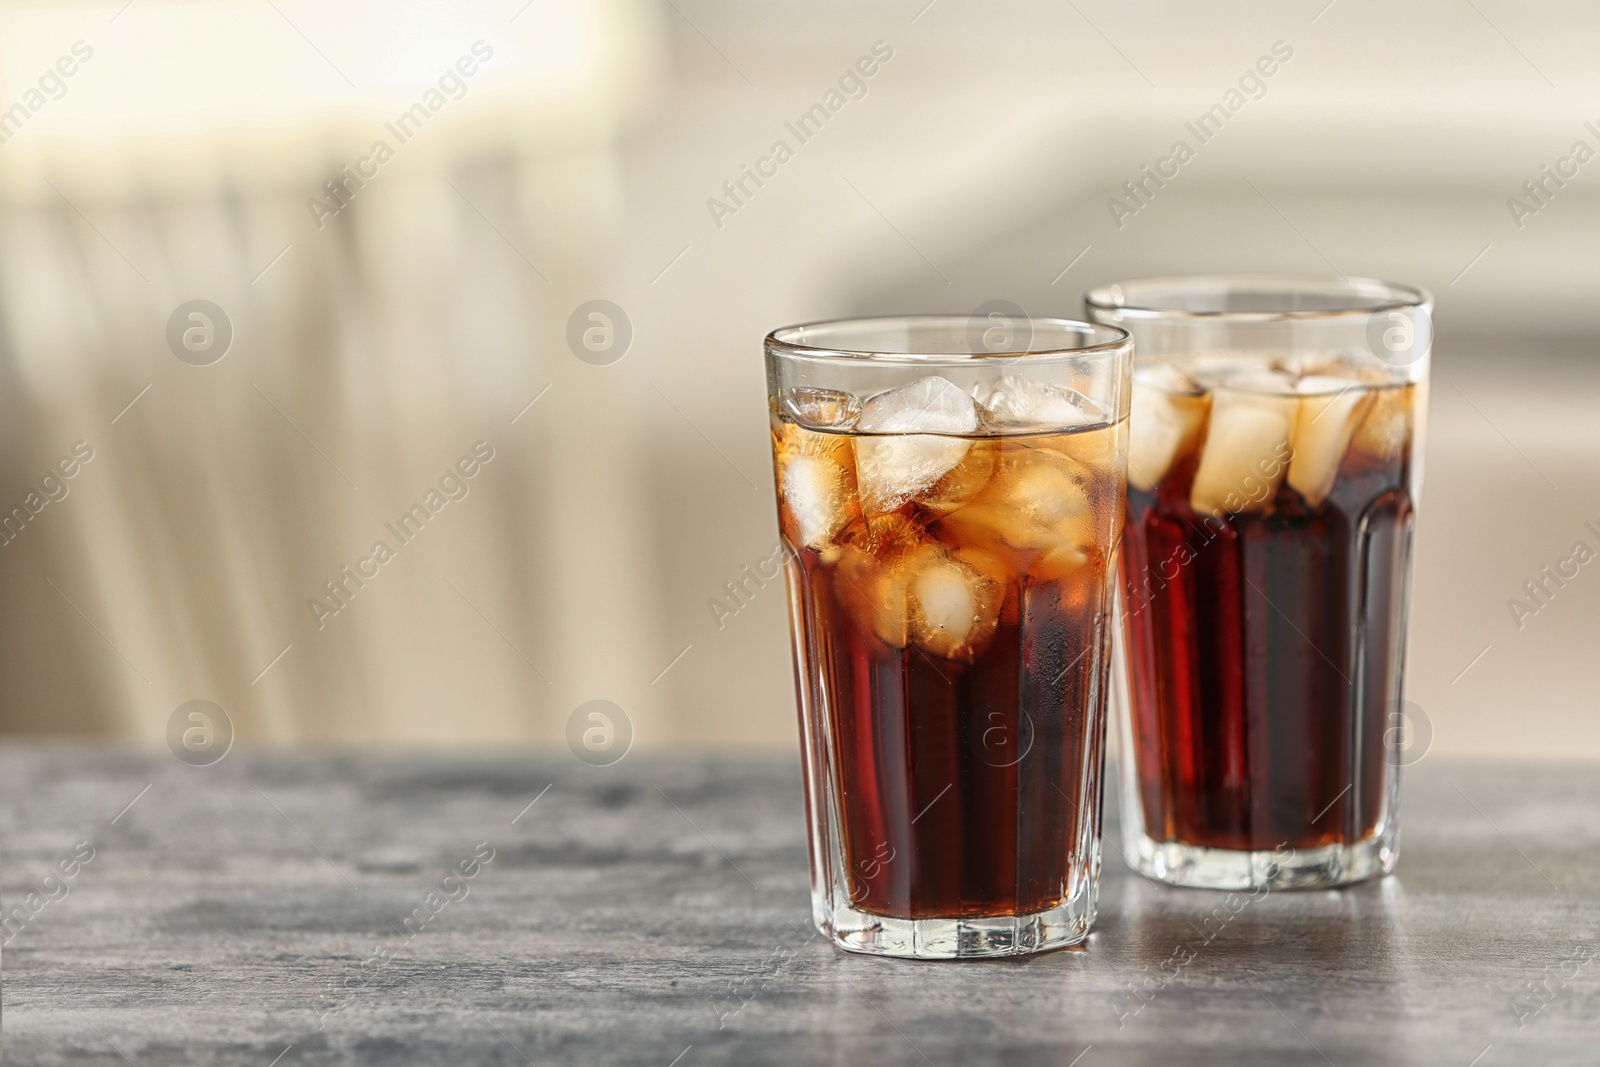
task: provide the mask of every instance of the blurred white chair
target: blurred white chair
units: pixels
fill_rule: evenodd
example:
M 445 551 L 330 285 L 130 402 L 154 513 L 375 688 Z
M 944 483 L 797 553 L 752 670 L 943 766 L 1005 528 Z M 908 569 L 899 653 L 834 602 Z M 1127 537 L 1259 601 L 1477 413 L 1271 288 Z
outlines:
M 0 172 L 0 509 L 26 504 L 30 485 L 82 440 L 94 457 L 0 549 L 0 729 L 159 737 L 176 706 L 197 697 L 223 705 L 244 739 L 327 742 L 552 740 L 621 656 L 653 663 L 646 520 L 633 509 L 636 447 L 625 410 L 606 423 L 552 423 L 582 366 L 564 347 L 568 312 L 601 291 L 616 205 L 612 138 L 656 70 L 658 41 L 648 10 L 627 0 L 550 0 L 493 14 L 465 4 L 116 3 L 0 5 Z M 222 307 L 234 333 L 226 358 L 203 368 L 179 360 L 165 339 L 173 309 L 198 297 Z M 405 512 L 482 439 L 495 458 L 404 548 L 383 526 Z M 385 537 L 398 555 L 320 628 L 306 603 Z M 329 197 L 328 181 L 342 182 L 348 207 Z

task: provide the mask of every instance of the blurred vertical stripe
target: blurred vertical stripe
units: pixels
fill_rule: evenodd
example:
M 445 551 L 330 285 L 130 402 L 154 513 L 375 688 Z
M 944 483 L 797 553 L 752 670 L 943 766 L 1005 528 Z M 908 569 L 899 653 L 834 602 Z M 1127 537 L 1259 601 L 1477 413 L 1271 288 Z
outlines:
M 94 455 L 0 551 L 0 729 L 157 738 L 180 703 L 206 697 L 230 711 L 242 740 L 353 743 L 552 741 L 617 658 L 654 663 L 654 596 L 634 427 L 625 409 L 585 410 L 581 438 L 558 415 L 582 366 L 564 347 L 567 312 L 603 290 L 617 211 L 613 139 L 657 63 L 650 12 L 627 2 L 572 0 L 486 14 L 482 5 L 242 5 L 50 3 L 0 5 L 0 107 L 10 106 L 78 39 L 94 54 L 0 149 L 0 508 L 26 507 L 40 477 L 82 440 Z M 197 297 L 219 305 L 232 323 L 232 349 L 210 367 L 182 363 L 167 346 L 168 315 Z M 422 530 L 404 546 L 385 526 L 419 502 L 482 440 L 494 454 Z M 307 605 L 383 539 L 396 555 L 360 587 L 345 579 L 347 607 L 319 621 Z M 346 184 L 349 206 L 320 221 L 309 207 L 381 138 L 395 155 L 362 185 Z M 402 142 L 384 122 L 427 100 L 443 104 Z

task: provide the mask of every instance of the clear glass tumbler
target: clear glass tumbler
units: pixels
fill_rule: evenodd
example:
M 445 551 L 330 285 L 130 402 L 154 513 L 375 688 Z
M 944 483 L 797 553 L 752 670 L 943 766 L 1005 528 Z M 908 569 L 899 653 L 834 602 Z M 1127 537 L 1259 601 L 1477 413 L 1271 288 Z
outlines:
M 1116 550 L 1123 523 L 1131 343 L 1120 329 L 1056 319 L 998 324 L 961 317 L 927 316 L 818 323 L 777 329 L 765 341 L 780 526 L 785 546 L 806 788 L 814 921 L 842 949 L 884 955 L 938 959 L 1014 955 L 1082 941 L 1095 915 L 1100 857 L 1100 802 Z
M 1324 281 L 1261 277 L 1155 278 L 1104 286 L 1085 295 L 1090 318 L 1128 329 L 1136 341 L 1119 651 L 1128 661 L 1118 705 L 1123 827 L 1128 860 L 1143 874 L 1172 884 L 1216 888 L 1336 886 L 1389 872 L 1398 855 L 1398 793 L 1407 607 L 1414 516 L 1422 470 L 1422 439 L 1431 338 L 1431 296 L 1416 288 L 1357 278 Z

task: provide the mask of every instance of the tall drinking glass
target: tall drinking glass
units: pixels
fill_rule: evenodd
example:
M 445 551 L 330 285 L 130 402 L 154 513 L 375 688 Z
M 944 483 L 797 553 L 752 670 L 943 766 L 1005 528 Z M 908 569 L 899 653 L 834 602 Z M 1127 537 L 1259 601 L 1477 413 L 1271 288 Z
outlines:
M 1057 319 L 995 325 L 962 317 L 924 316 L 820 323 L 776 329 L 765 342 L 780 526 L 785 545 L 805 777 L 814 921 L 841 948 L 880 955 L 943 958 L 1013 955 L 1069 945 L 1084 939 L 1095 914 L 1100 855 L 1100 800 L 1115 553 L 1123 525 L 1130 342 L 1122 330 Z
M 1136 342 L 1120 638 L 1128 660 L 1126 699 L 1119 697 L 1123 829 L 1128 859 L 1141 873 L 1172 884 L 1221 888 L 1334 886 L 1389 872 L 1398 855 L 1398 792 L 1408 589 L 1414 515 L 1422 471 L 1422 438 L 1431 336 L 1431 296 L 1421 289 L 1364 279 L 1321 281 L 1263 277 L 1189 277 L 1131 281 L 1095 289 L 1085 296 L 1090 318 L 1129 329 Z

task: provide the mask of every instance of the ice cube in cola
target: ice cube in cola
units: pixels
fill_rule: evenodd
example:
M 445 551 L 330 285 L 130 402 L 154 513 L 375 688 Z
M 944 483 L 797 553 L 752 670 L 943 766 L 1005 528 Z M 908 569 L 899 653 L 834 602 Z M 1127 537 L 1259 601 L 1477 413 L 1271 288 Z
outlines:
M 1413 509 L 1412 423 L 1422 388 L 1369 362 L 1331 355 L 1290 360 L 1228 356 L 1153 363 L 1135 370 L 1123 576 L 1133 736 L 1145 833 L 1156 842 L 1249 852 L 1353 844 L 1371 837 L 1387 809 L 1384 737 L 1399 694 L 1404 626 L 1402 606 Z
M 823 714 L 825 772 L 849 900 L 861 913 L 905 919 L 1027 915 L 1060 906 L 1088 879 L 1094 828 L 1074 800 L 1098 788 L 1100 716 L 1108 655 L 1110 574 L 1124 516 L 1125 427 L 1071 388 L 1006 377 L 975 395 L 935 374 L 863 399 L 812 389 L 793 389 L 773 404 L 773 434 L 782 534 L 791 552 L 790 586 L 805 664 Z

